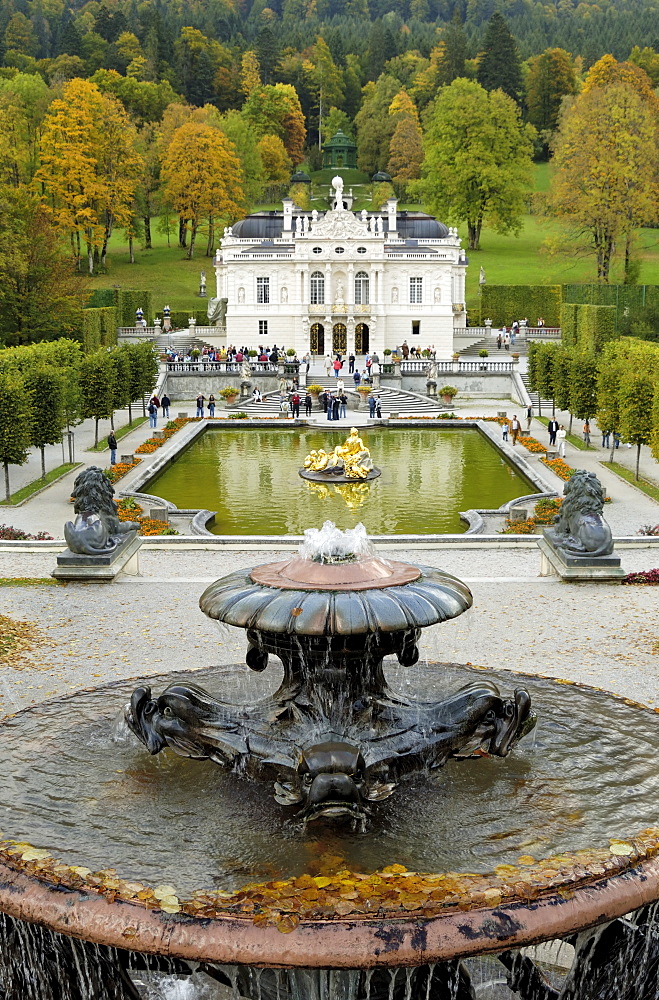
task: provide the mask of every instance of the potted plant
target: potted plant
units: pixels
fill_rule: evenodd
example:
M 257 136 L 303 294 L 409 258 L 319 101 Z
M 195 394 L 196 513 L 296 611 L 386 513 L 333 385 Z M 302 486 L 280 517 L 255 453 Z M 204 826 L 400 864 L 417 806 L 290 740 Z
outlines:
M 452 356 L 453 361 L 459 361 L 460 357 L 460 355 L 458 352 L 454 352 Z
M 193 360 L 194 361 L 198 361 L 199 358 L 201 353 L 200 349 L 196 347 L 192 349 L 190 353 Z
M 226 405 L 232 405 L 238 397 L 240 390 L 233 386 L 226 386 L 219 391 L 219 395 L 223 397 Z
M 389 356 L 393 353 L 392 352 L 390 348 L 389 350 L 388 348 L 384 350 L 384 355 L 388 357 Z
M 479 352 L 479 357 L 483 359 L 489 357 L 489 352 L 485 349 L 481 349 Z M 483 361 L 479 366 L 481 370 L 486 370 L 487 366 Z
M 291 357 L 295 357 L 296 353 L 295 349 L 291 348 L 288 348 L 286 352 L 287 356 L 293 358 Z
M 316 401 L 322 391 L 323 393 L 323 386 L 319 384 L 311 384 L 306 387 L 308 391 Z
M 254 349 L 250 349 L 248 352 L 249 357 L 251 358 L 256 357 L 258 356 L 258 352 Z
M 449 385 L 445 385 L 438 391 L 442 397 L 445 404 L 450 404 L 458 393 L 458 389 L 456 387 Z

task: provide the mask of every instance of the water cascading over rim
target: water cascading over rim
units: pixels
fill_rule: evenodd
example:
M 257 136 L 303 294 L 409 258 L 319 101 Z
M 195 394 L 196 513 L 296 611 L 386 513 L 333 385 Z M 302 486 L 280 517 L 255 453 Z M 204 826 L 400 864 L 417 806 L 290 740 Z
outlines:
M 282 805 L 297 806 L 296 817 L 302 821 L 346 817 L 363 830 L 372 804 L 391 795 L 402 775 L 415 770 L 440 767 L 450 758 L 484 752 L 503 757 L 535 723 L 527 690 L 519 687 L 511 698 L 502 697 L 497 687 L 486 680 L 466 686 L 440 702 L 416 702 L 390 690 L 382 667 L 385 656 L 393 654 L 404 667 L 417 663 L 420 629 L 457 617 L 470 608 L 473 598 L 466 584 L 441 570 L 378 558 L 362 525 L 343 533 L 328 521 L 320 531 L 308 530 L 299 554 L 290 559 L 235 572 L 210 585 L 199 600 L 202 611 L 215 620 L 247 630 L 247 666 L 256 671 L 265 671 L 271 653 L 279 657 L 285 670 L 282 683 L 272 697 L 247 709 L 220 702 L 198 687 L 173 685 L 155 700 L 146 686 L 135 690 L 126 717 L 130 727 L 153 754 L 168 746 L 184 755 L 210 759 L 254 778 L 274 781 L 275 797 Z

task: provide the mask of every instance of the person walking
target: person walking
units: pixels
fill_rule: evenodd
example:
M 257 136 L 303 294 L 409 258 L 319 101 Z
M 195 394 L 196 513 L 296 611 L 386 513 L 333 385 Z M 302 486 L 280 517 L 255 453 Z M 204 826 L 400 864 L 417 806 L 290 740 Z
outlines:
M 583 435 L 583 439 L 587 447 L 590 445 L 590 424 L 588 419 L 586 419 L 582 431 Z
M 407 360 L 409 356 L 409 347 L 406 340 L 404 340 L 401 349 L 403 360 Z
M 208 404 L 209 416 L 214 419 L 216 402 L 214 395 L 210 394 L 208 398 Z
M 358 370 L 354 370 L 356 371 L 353 374 L 353 378 L 355 386 L 357 388 L 360 384 L 361 380 L 361 376 Z
M 333 362 L 334 375 L 336 379 L 338 379 L 342 367 L 342 363 L 338 356 L 337 356 Z
M 326 372 L 326 377 L 330 377 L 332 372 L 333 364 L 331 356 L 329 354 L 325 356 L 325 363 L 324 361 Z
M 502 426 L 502 442 L 508 442 L 509 424 L 506 418 L 501 426 Z
M 559 426 L 554 416 L 548 421 L 549 443 L 550 446 L 555 446 L 557 433 Z
M 379 396 L 376 400 L 376 416 L 379 420 L 382 416 L 381 406 Z
M 311 355 L 308 351 L 303 357 L 303 361 L 305 364 L 306 371 L 306 375 L 310 374 L 309 373 L 311 361 Z
M 166 393 L 162 397 L 161 403 L 163 419 L 169 419 L 170 414 L 169 409 L 171 403 L 170 399 Z
M 509 352 L 510 342 L 510 336 L 507 331 L 504 335 L 503 340 L 504 349 Z
M 149 424 L 150 428 L 157 428 L 157 420 L 158 408 L 155 404 L 152 397 L 148 407 L 149 420 Z
M 521 425 L 519 420 L 516 415 L 514 415 L 510 425 L 513 446 L 515 446 L 517 442 L 517 438 L 521 432 Z
M 305 414 L 308 418 L 311 415 L 313 402 L 311 394 L 307 390 L 304 401 L 305 409 Z
M 349 354 L 349 374 L 353 374 L 354 373 L 355 365 L 355 361 L 356 359 L 354 353 Z
M 300 414 L 300 406 L 301 398 L 298 392 L 294 391 L 291 398 L 292 412 L 293 418 L 299 418 Z
M 115 436 L 114 431 L 111 431 L 109 435 L 107 440 L 110 451 L 110 464 L 112 465 L 116 464 L 117 440 Z
M 371 370 L 373 362 L 371 356 L 367 354 L 365 361 L 365 365 L 368 375 L 369 379 L 371 375 Z
M 500 350 L 502 346 L 503 339 L 502 334 L 500 331 L 497 337 L 497 349 Z
M 602 448 L 606 448 L 606 449 L 610 448 L 610 431 L 607 430 L 602 433 Z
M 564 425 L 560 425 L 557 431 L 556 435 L 558 439 L 558 456 L 565 460 L 566 440 L 566 435 L 567 433 L 564 427 Z
M 204 414 L 205 397 L 200 393 L 196 399 L 196 417 L 203 418 Z
M 368 398 L 369 414 L 369 418 L 374 418 L 376 409 L 376 397 L 371 393 Z
M 339 417 L 347 420 L 347 404 L 348 400 L 346 395 L 342 388 L 339 397 Z
M 327 394 L 327 407 L 326 411 L 327 415 L 327 420 L 333 420 L 333 394 L 328 389 Z
M 533 415 L 532 405 L 527 408 L 527 433 L 529 433 L 531 428 L 531 424 Z

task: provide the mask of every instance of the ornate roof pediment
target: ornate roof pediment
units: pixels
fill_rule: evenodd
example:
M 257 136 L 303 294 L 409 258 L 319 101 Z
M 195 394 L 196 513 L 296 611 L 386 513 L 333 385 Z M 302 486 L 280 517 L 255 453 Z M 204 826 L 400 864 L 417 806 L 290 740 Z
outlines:
M 374 235 L 368 232 L 367 224 L 357 219 L 352 212 L 346 209 L 335 209 L 327 211 L 324 217 L 311 224 L 309 236 L 314 238 L 347 239 L 364 239 Z

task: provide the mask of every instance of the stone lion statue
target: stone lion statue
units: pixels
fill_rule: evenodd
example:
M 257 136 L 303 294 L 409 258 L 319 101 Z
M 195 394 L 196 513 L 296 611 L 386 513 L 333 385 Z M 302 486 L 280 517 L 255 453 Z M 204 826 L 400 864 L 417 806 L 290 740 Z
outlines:
M 579 469 L 564 486 L 564 499 L 559 513 L 555 519 L 555 527 L 547 530 L 546 534 L 556 547 L 571 555 L 585 555 L 593 557 L 610 555 L 614 549 L 611 530 L 603 517 L 604 492 L 600 482 L 594 473 Z
M 131 532 L 136 531 L 140 526 L 135 522 L 120 522 L 118 516 L 114 498 L 114 489 L 105 474 L 99 467 L 91 466 L 79 473 L 75 480 L 72 495 L 74 502 L 74 511 L 77 516 L 75 522 L 66 522 L 64 529 L 64 535 L 70 550 L 80 554 L 93 555 L 111 551 Z

